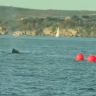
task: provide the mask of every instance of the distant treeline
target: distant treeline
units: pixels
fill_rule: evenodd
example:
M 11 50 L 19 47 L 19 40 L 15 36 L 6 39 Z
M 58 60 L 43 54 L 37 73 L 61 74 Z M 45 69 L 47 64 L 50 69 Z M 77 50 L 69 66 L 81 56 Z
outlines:
M 44 17 L 48 17 L 46 16 L 54 17 L 63 18 L 67 16 L 72 16 L 77 15 L 78 17 L 82 17 L 83 15 L 96 14 L 96 11 L 81 10 L 53 10 L 51 9 L 47 10 L 33 9 L 21 8 L 9 6 L 0 6 L 0 19 L 5 20 L 11 20 L 18 19 L 24 17 L 41 17 L 39 18 Z

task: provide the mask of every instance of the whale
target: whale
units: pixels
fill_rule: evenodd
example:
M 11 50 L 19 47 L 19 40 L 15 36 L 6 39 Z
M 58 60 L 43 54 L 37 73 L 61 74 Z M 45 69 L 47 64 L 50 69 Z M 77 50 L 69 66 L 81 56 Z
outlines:
M 19 51 L 13 48 L 12 51 L 12 53 L 21 53 Z

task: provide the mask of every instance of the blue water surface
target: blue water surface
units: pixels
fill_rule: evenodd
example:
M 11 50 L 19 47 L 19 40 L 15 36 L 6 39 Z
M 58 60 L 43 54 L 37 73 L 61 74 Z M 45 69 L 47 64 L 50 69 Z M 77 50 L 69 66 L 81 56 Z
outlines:
M 96 56 L 96 38 L 89 38 L 69 37 L 60 37 L 58 38 L 54 37 L 24 36 L 16 36 L 0 35 L 0 96 L 96 96 L 96 65 L 95 61 L 94 63 L 87 62 L 87 57 L 92 54 Z M 85 57 L 84 61 L 75 61 L 75 57 L 78 53 L 82 53 Z M 12 48 L 15 48 L 21 52 L 21 54 L 11 54 Z

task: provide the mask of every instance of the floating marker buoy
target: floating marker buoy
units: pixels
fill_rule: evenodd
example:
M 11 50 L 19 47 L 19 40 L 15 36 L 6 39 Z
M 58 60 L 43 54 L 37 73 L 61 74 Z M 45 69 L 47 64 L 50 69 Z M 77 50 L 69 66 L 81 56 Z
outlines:
M 96 61 L 96 57 L 93 55 L 89 55 L 87 59 L 88 62 L 95 62 Z
M 84 55 L 81 53 L 80 53 L 76 55 L 76 59 L 77 61 L 81 61 L 84 60 Z

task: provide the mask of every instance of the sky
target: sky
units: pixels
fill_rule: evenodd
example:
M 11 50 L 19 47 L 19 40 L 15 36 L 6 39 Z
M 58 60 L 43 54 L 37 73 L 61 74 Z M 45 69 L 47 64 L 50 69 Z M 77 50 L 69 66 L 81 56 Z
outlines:
M 0 0 L 0 5 L 8 6 L 19 7 L 23 8 L 38 9 L 45 9 L 43 10 L 49 9 L 64 10 L 96 10 L 96 0 Z

